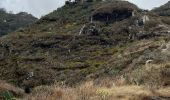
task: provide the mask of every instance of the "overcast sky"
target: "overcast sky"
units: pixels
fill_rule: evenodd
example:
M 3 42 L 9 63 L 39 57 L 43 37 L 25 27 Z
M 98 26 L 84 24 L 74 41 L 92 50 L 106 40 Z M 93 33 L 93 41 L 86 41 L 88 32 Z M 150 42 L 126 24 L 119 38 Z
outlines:
M 40 17 L 49 13 L 53 11 L 54 10 L 55 10 L 59 7 L 60 7 L 64 4 L 65 0 L 0 0 L 0 8 L 4 8 L 8 11 L 13 11 L 11 12 L 17 13 L 21 11 L 24 11 L 32 14 L 37 17 Z M 127 0 L 136 4 L 141 8 L 148 9 L 153 9 L 151 8 L 157 7 L 164 4 L 170 0 Z

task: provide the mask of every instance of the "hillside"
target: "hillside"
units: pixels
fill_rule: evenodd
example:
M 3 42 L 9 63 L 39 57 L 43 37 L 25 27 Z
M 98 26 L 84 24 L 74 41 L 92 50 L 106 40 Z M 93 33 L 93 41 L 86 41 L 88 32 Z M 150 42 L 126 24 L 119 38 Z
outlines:
M 127 1 L 105 1 L 97 0 L 93 2 L 89 0 L 89 1 L 81 3 L 79 2 L 66 2 L 66 5 L 45 16 L 32 25 L 23 30 L 19 30 L 13 33 L 0 38 L 0 79 L 25 89 L 31 88 L 32 89 L 40 85 L 40 94 L 41 89 L 47 88 L 43 85 L 52 85 L 55 83 L 73 87 L 90 80 L 94 81 L 95 85 L 99 85 L 102 81 L 106 84 L 103 80 L 108 78 L 115 84 L 123 79 L 124 83 L 127 85 L 140 85 L 156 89 L 161 87 L 162 88 L 169 87 L 170 83 L 169 78 L 170 73 L 169 68 L 170 68 L 169 59 L 170 59 L 169 52 L 169 38 L 170 24 L 163 22 L 164 17 L 161 17 L 151 12 L 145 11 L 132 4 Z M 139 86 L 139 90 L 144 89 Z M 145 93 L 148 93 L 147 89 Z M 87 98 L 82 100 L 88 100 Z M 140 100 L 146 100 L 145 98 Z
M 7 13 L 4 9 L 0 9 L 0 36 L 8 34 L 8 33 L 13 32 L 22 27 L 28 26 L 30 24 L 36 21 L 38 19 L 36 18 L 31 15 L 24 12 L 23 12 L 16 14 Z
M 165 4 L 160 7 L 153 9 L 153 13 L 154 12 L 162 16 L 170 16 L 170 0 L 169 2 Z

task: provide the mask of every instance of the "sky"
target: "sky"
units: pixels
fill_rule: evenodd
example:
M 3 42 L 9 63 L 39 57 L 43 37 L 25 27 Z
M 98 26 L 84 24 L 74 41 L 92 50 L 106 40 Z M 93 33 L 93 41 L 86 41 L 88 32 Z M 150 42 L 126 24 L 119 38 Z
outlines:
M 55 10 L 59 7 L 63 6 L 65 1 L 66 0 L 0 0 L 0 8 L 4 8 L 8 11 L 12 11 L 13 13 L 17 13 L 22 11 L 27 12 L 34 15 L 35 16 L 39 18 L 42 16 L 43 16 L 53 11 L 54 10 Z M 159 6 L 164 4 L 170 0 L 127 0 L 133 3 L 138 5 L 141 8 L 145 9 L 149 9 L 149 10 L 155 7 L 159 7 Z

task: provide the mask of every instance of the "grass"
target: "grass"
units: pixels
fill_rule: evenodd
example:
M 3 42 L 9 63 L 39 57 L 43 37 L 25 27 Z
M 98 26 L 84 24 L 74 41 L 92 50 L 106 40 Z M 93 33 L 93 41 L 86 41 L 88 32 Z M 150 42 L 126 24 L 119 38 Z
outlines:
M 109 78 L 106 78 L 99 81 L 101 82 L 97 83 L 96 81 L 88 81 L 81 84 L 77 86 L 73 87 L 69 87 L 64 84 L 65 83 L 59 84 L 61 83 L 55 83 L 54 85 L 48 86 L 39 86 L 33 89 L 32 93 L 30 94 L 25 95 L 23 91 L 24 90 L 22 90 L 4 82 L 5 81 L 0 81 L 0 93 L 2 93 L 3 91 L 4 95 L 2 96 L 0 96 L 0 99 L 5 100 L 18 100 L 14 98 L 14 96 L 21 99 L 26 100 L 150 100 L 153 98 L 158 98 L 162 100 L 168 100 L 168 99 L 170 96 L 170 87 L 165 87 L 155 88 L 147 87 L 143 85 L 139 86 L 135 85 L 129 85 L 122 80 L 124 80 L 123 78 L 114 81 Z
M 90 81 L 78 86 L 70 88 L 72 87 L 69 87 L 56 85 L 50 86 L 42 86 L 35 88 L 31 95 L 26 98 L 29 100 L 69 100 L 149 100 L 154 97 L 157 98 L 168 98 L 169 95 L 170 97 L 170 87 L 157 89 L 153 89 L 147 88 L 143 86 L 127 85 L 118 86 L 112 85 L 112 86 L 108 88 L 109 87 L 99 85 L 95 85 L 95 83 L 91 81 Z M 109 82 L 111 81 L 107 81 L 106 84 Z

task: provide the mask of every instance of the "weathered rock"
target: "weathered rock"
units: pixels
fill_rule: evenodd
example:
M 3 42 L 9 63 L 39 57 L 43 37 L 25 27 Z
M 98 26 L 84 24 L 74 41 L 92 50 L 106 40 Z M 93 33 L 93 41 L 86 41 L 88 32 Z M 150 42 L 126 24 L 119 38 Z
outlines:
M 113 1 L 113 3 L 111 3 L 106 6 L 104 6 L 98 9 L 94 12 L 92 16 L 93 18 L 93 20 L 98 21 L 110 23 L 112 22 L 119 21 L 129 18 L 133 16 L 134 16 L 134 11 L 139 8 L 137 8 L 137 7 L 133 5 L 128 3 L 129 2 L 123 1 L 124 2 L 117 1 Z

